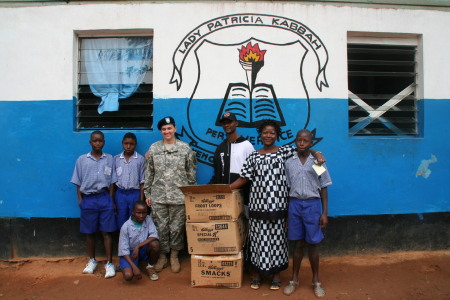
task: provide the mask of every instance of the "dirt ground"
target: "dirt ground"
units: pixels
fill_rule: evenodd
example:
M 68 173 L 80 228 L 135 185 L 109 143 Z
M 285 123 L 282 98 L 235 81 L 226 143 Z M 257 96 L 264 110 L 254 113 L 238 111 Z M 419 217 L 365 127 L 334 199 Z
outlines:
M 120 272 L 112 279 L 104 279 L 103 262 L 94 275 L 80 274 L 87 260 L 83 256 L 75 258 L 37 258 L 0 261 L 0 299 L 152 299 L 211 299 L 215 300 L 226 299 L 290 299 L 282 294 L 282 290 L 272 291 L 268 288 L 269 280 L 264 281 L 259 290 L 253 290 L 249 288 L 250 279 L 248 274 L 244 274 L 243 287 L 238 289 L 190 288 L 190 258 L 182 257 L 182 271 L 178 274 L 171 273 L 170 269 L 164 269 L 158 281 L 151 281 L 146 277 L 139 281 L 125 282 Z M 327 293 L 324 299 L 433 299 L 450 299 L 450 251 L 439 251 L 435 252 L 400 252 L 388 254 L 356 256 L 326 257 L 321 259 L 321 281 Z M 311 278 L 308 260 L 301 265 L 300 286 L 290 298 L 316 299 L 310 286 Z M 288 283 L 291 268 L 282 273 L 283 287 Z

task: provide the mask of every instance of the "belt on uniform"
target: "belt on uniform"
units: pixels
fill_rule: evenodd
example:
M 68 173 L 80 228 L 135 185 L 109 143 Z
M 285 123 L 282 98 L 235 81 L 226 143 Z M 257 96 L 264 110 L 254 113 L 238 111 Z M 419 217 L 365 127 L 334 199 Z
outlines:
M 102 193 L 105 192 L 109 192 L 109 189 L 105 187 L 106 188 L 102 188 L 100 191 L 89 194 L 83 194 L 89 196 L 93 195 L 97 195 Z

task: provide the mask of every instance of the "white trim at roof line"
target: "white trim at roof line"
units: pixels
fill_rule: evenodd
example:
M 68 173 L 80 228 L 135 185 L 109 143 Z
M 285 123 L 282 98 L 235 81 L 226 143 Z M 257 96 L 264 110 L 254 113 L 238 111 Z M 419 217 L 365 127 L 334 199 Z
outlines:
M 347 44 L 377 44 L 400 45 L 405 45 L 418 46 L 420 40 L 421 34 L 401 33 L 394 33 L 372 32 L 357 32 L 349 31 L 347 34 Z
M 154 30 L 149 28 L 149 29 L 136 28 L 134 29 L 103 29 L 81 30 L 74 30 L 74 33 L 79 37 L 111 37 L 118 36 L 116 37 L 131 36 L 147 36 L 152 35 L 153 37 L 154 31 Z

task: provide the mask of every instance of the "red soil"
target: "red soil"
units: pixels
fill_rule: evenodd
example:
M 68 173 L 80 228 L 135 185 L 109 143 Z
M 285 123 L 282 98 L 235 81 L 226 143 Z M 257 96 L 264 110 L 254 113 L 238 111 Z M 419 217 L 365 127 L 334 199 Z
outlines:
M 172 274 L 169 268 L 162 271 L 158 281 L 151 281 L 146 277 L 139 281 L 125 282 L 120 272 L 112 279 L 104 279 L 104 270 L 102 262 L 94 275 L 80 274 L 87 260 L 84 256 L 74 258 L 36 258 L 7 260 L 0 261 L 0 299 L 161 299 L 211 299 L 215 300 L 226 299 L 290 299 L 282 294 L 282 290 L 270 291 L 266 280 L 258 291 L 249 288 L 250 277 L 244 273 L 243 288 L 236 289 L 190 288 L 190 262 L 188 257 L 181 258 L 182 270 L 179 274 Z M 401 252 L 388 254 L 329 257 L 321 259 L 321 272 L 320 277 L 327 294 L 323 299 L 450 299 L 450 251 L 439 251 L 437 252 Z M 301 269 L 300 286 L 290 298 L 315 299 L 310 283 L 311 275 L 308 263 L 305 259 Z M 282 273 L 282 288 L 288 283 L 291 269 Z

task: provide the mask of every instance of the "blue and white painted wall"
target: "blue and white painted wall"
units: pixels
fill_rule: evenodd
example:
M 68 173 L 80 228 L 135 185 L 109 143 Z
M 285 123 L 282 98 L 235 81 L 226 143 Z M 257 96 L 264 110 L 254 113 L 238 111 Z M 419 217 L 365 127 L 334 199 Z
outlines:
M 206 183 L 212 174 L 210 165 L 211 153 L 224 137 L 216 120 L 222 111 L 233 108 L 232 102 L 248 101 L 232 95 L 238 90 L 257 99 L 260 92 L 268 94 L 270 114 L 284 123 L 280 144 L 291 143 L 297 130 L 305 127 L 316 132 L 316 137 L 323 139 L 314 147 L 325 153 L 333 182 L 329 190 L 330 216 L 401 214 L 417 214 L 449 211 L 450 192 L 446 187 L 450 173 L 450 124 L 448 116 L 450 109 L 450 92 L 447 85 L 450 74 L 450 36 L 441 30 L 450 27 L 450 17 L 447 11 L 417 9 L 358 7 L 279 2 L 237 3 L 157 3 L 67 5 L 0 8 L 0 96 L 1 158 L 0 218 L 77 218 L 79 214 L 75 187 L 69 183 L 75 160 L 80 154 L 89 152 L 89 132 L 74 130 L 74 104 L 76 100 L 78 47 L 77 32 L 90 30 L 101 35 L 114 30 L 153 30 L 154 42 L 153 54 L 154 122 L 167 115 L 175 117 L 180 138 L 192 144 L 199 156 L 198 183 Z M 421 122 L 420 138 L 355 138 L 349 136 L 348 122 L 347 59 L 347 35 L 348 31 L 412 34 L 420 36 L 422 67 L 418 83 Z M 258 146 L 254 125 L 261 116 L 254 110 L 243 112 L 240 133 Z M 126 131 L 105 131 L 106 141 L 105 152 L 115 154 L 121 152 L 121 138 Z M 139 142 L 137 152 L 144 153 L 152 143 L 161 138 L 160 132 L 136 131 Z M 248 49 L 258 54 L 263 64 L 249 64 L 244 57 Z

